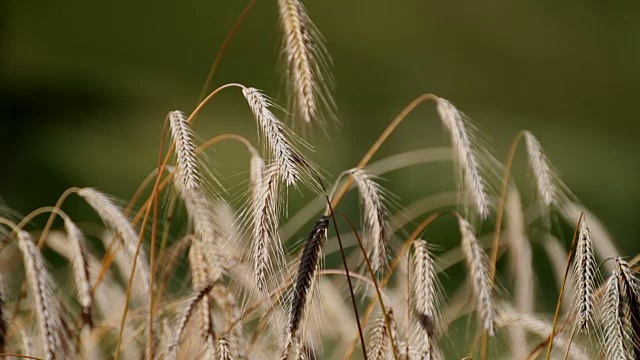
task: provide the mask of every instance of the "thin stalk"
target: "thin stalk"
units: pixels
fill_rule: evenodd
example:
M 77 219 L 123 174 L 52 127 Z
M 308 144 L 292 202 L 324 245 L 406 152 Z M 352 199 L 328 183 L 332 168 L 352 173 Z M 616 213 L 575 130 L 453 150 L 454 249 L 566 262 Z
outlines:
M 57 214 L 54 212 L 52 212 L 49 217 L 45 226 L 42 232 L 37 244 L 38 248 L 42 248 L 45 240 L 48 236 L 50 230 L 53 224 L 53 222 Z M 60 208 L 68 196 L 78 191 L 80 188 L 73 187 L 66 190 L 59 198 L 54 207 L 56 208 Z
M 502 185 L 496 218 L 489 268 L 489 272 L 491 288 L 493 289 L 495 277 L 498 255 L 499 246 L 505 205 L 509 184 L 510 173 L 514 159 L 518 144 L 522 138 L 526 133 L 525 131 L 520 131 L 513 140 L 510 147 L 507 160 L 505 166 L 502 181 Z M 480 359 L 485 360 L 488 341 L 488 334 L 485 329 L 482 333 L 482 338 L 480 354 Z
M 386 275 L 381 281 L 380 286 L 384 287 L 390 279 L 392 275 L 402 259 L 405 252 L 410 248 L 412 243 L 424 229 L 439 217 L 440 217 L 440 213 L 434 213 L 420 223 L 409 236 L 396 256 L 390 265 Z M 369 304 L 362 321 L 366 323 L 374 310 L 376 299 L 372 299 Z M 355 349 L 356 337 L 352 342 L 345 356 L 345 359 L 350 359 Z
M 66 216 L 61 210 L 62 204 L 67 197 L 78 190 L 78 188 L 70 188 L 65 191 L 58 200 L 54 207 L 42 207 L 33 211 L 27 215 L 16 225 L 12 223 L 4 223 L 11 227 L 13 232 L 16 232 L 21 229 L 30 222 L 35 217 L 41 214 L 49 212 L 50 214 L 47 224 L 48 228 L 46 226 L 41 235 L 37 244 L 37 248 L 41 249 L 47 236 L 54 219 L 58 215 L 62 215 Z M 22 299 L 26 296 L 26 277 L 21 282 L 20 289 L 12 315 L 10 320 L 10 324 L 14 324 L 19 311 Z M 5 339 L 10 337 L 13 327 L 9 327 L 5 335 Z
M 551 337 L 549 337 L 542 342 L 535 348 L 534 349 L 527 358 L 527 360 L 535 360 L 548 344 Z M 564 330 L 568 323 L 564 323 L 561 327 L 557 329 L 555 333 L 552 337 L 553 337 Z
M 114 356 L 114 360 L 119 360 L 121 343 L 125 324 L 129 306 L 129 301 L 137 263 L 138 256 L 144 237 L 145 230 L 151 210 L 154 201 L 148 201 L 148 205 L 146 207 L 139 233 L 138 243 L 132 264 L 132 269 L 130 274 L 126 292 L 124 308 L 122 314 L 116 346 L 116 350 Z M 166 164 L 168 161 L 168 155 L 159 167 L 157 177 L 152 192 L 152 198 L 149 200 L 158 199 L 157 195 L 159 191 L 159 186 Z M 160 145 L 159 155 L 162 155 L 164 143 L 164 139 L 168 126 L 168 118 L 165 118 Z M 153 289 L 152 283 L 153 281 L 153 274 L 150 278 L 150 283 L 149 290 L 152 295 Z M 153 311 L 151 307 L 149 311 Z
M 177 261 L 178 256 L 180 255 L 191 242 L 191 236 L 186 236 L 177 242 L 172 248 L 170 253 L 162 258 L 161 261 L 166 266 L 163 266 L 163 272 L 161 278 L 159 275 L 160 283 L 159 288 L 157 292 L 157 298 L 162 299 L 168 282 L 174 265 Z
M 246 145 L 251 146 L 251 143 L 243 137 L 235 134 L 221 134 L 205 142 L 196 149 L 196 153 L 199 154 L 219 141 L 229 139 L 234 139 L 239 141 Z M 101 284 L 107 270 L 109 269 L 115 258 L 115 252 L 119 249 L 120 245 L 118 242 L 115 249 L 104 257 L 101 265 L 101 269 L 97 277 L 93 288 L 94 292 L 97 287 Z M 138 224 L 145 210 L 151 203 L 152 198 L 150 196 L 142 205 L 138 211 L 133 217 L 131 222 L 134 225 Z M 167 175 L 167 177 L 162 180 L 158 186 L 159 191 L 161 191 L 172 181 L 173 173 Z M 160 166 L 164 169 L 167 164 L 169 159 L 165 158 L 165 162 Z M 169 153 L 172 153 L 173 149 L 169 149 Z
M 149 359 L 153 359 L 153 331 L 154 309 L 154 288 L 153 288 L 155 276 L 155 264 L 156 250 L 155 252 L 157 234 L 159 207 L 159 190 L 155 188 L 152 194 L 153 198 L 153 209 L 151 233 L 150 256 L 150 274 L 151 274 L 149 282 L 149 308 L 148 331 L 148 355 Z M 164 124 L 160 142 L 158 158 L 158 169 L 165 170 L 162 166 L 162 160 L 164 145 L 164 140 L 167 129 L 167 120 Z M 132 271 L 132 276 L 130 281 L 133 281 L 133 273 L 135 270 L 135 266 Z M 159 171 L 158 178 L 162 172 Z M 139 244 L 138 249 L 141 248 Z
M 392 121 L 378 138 L 356 166 L 358 168 L 364 168 L 379 149 L 398 126 L 418 105 L 427 100 L 437 101 L 437 96 L 429 93 L 430 94 L 424 94 L 416 98 L 403 109 Z M 332 199 L 332 205 L 335 207 L 339 203 L 350 187 L 353 182 L 353 178 L 349 177 L 348 179 Z
M 233 26 L 228 33 L 225 38 L 220 48 L 217 53 L 213 63 L 208 74 L 200 94 L 198 102 L 202 101 L 206 92 L 210 85 L 213 79 L 213 77 L 219 66 L 224 55 L 225 51 L 238 30 L 246 17 L 255 4 L 255 0 L 250 0 L 250 1 L 236 20 Z
M 168 206 L 168 210 L 167 216 L 163 224 L 163 232 L 161 237 L 161 241 L 159 251 L 159 256 L 164 256 L 164 252 L 166 248 L 169 236 L 170 236 L 170 229 L 174 219 L 176 210 L 177 196 L 175 193 L 171 193 Z
M 577 327 L 575 326 L 574 325 L 570 338 L 568 342 L 567 350 L 566 351 L 563 359 L 566 360 L 569 358 L 570 351 L 572 343 L 572 342 L 577 331 Z
M 389 337 L 392 346 L 393 352 L 394 360 L 398 360 L 398 351 L 393 336 L 387 310 L 383 300 L 382 294 L 374 272 L 363 243 L 352 221 L 343 213 L 339 213 L 347 222 L 351 228 L 353 233 L 355 236 L 362 253 L 374 286 L 381 308 L 385 322 L 385 324 Z
M 546 360 L 550 359 L 557 324 L 563 296 L 564 291 L 568 275 L 570 268 L 571 260 L 576 244 L 577 235 L 579 230 L 580 223 L 584 220 L 584 213 L 581 213 L 580 217 L 577 224 L 567 258 L 567 262 L 559 295 L 555 311 L 555 313 L 547 351 Z
M 330 200 L 327 194 L 323 184 L 320 178 L 317 178 L 320 184 L 325 195 L 326 200 L 329 208 L 329 214 L 333 220 L 334 228 L 339 245 L 341 256 L 347 279 L 350 294 L 352 303 L 354 310 L 354 314 L 356 318 L 360 340 L 363 352 L 364 360 L 368 360 L 365 341 L 357 305 L 351 279 L 349 275 L 349 270 L 346 257 L 343 246 L 334 211 Z

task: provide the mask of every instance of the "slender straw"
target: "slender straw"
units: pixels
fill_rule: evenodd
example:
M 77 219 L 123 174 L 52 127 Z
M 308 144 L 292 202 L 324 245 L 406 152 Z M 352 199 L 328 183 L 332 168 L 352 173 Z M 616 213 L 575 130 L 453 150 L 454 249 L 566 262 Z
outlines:
M 580 225 L 583 220 L 584 222 L 584 213 L 581 213 L 574 233 L 570 249 L 567 258 L 567 262 L 561 287 L 558 299 L 556 306 L 554 318 L 547 351 L 546 360 L 550 359 L 553 343 L 555 336 L 556 328 L 559 316 L 564 291 L 568 275 L 570 269 L 571 261 L 572 256 L 575 249 L 577 237 Z

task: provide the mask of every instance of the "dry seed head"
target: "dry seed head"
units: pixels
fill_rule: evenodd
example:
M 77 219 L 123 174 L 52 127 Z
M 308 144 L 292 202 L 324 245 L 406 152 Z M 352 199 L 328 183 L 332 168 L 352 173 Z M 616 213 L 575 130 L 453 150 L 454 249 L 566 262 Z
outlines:
M 94 210 L 106 225 L 110 227 L 118 236 L 123 241 L 126 252 L 131 259 L 134 259 L 138 246 L 139 237 L 129 220 L 118 206 L 106 195 L 91 188 L 83 188 L 77 192 Z M 136 271 L 140 274 L 142 284 L 144 292 L 148 292 L 150 280 L 150 273 L 148 264 L 143 247 L 140 247 L 137 259 Z
M 437 103 L 437 107 L 442 123 L 448 131 L 450 136 L 455 158 L 459 168 L 460 176 L 460 180 L 459 185 L 465 189 L 468 204 L 465 204 L 465 208 L 472 209 L 482 221 L 488 217 L 492 206 L 487 180 L 483 173 L 486 173 L 485 166 L 490 168 L 498 164 L 486 148 L 480 145 L 474 133 L 474 128 L 466 120 L 465 115 L 461 112 L 450 102 L 442 98 L 438 98 Z
M 289 327 L 287 345 L 289 346 L 297 340 L 298 330 L 300 326 L 314 278 L 318 268 L 319 264 L 322 246 L 326 240 L 329 221 L 328 217 L 323 215 L 315 224 L 306 241 L 304 247 L 300 260 L 295 284 L 291 296 L 289 318 Z
M 196 148 L 188 122 L 183 112 L 175 110 L 169 113 L 168 116 L 171 130 L 172 138 L 175 143 L 177 161 L 178 175 L 175 181 L 176 185 L 182 193 L 191 189 L 199 189 L 201 186 L 197 158 L 195 154 Z
M 170 322 L 168 318 L 163 318 L 161 322 L 160 333 L 160 339 L 158 347 L 158 357 L 162 359 L 168 359 L 169 357 L 170 350 L 172 346 L 172 342 L 173 338 L 172 339 L 173 332 Z
M 629 347 L 633 350 L 633 358 L 637 359 L 640 358 L 640 284 L 629 264 L 620 258 L 615 258 L 617 272 L 618 272 L 619 281 L 623 304 L 625 321 L 629 328 L 628 333 L 630 341 Z
M 494 329 L 495 308 L 488 268 L 488 259 L 475 236 L 471 225 L 461 217 L 459 217 L 460 232 L 462 237 L 462 250 L 465 257 L 469 272 L 469 277 L 476 302 L 477 310 L 480 316 L 483 330 L 487 331 L 491 335 L 493 335 Z
M 329 91 L 333 84 L 333 80 L 327 68 L 329 59 L 320 34 L 307 14 L 304 6 L 300 0 L 278 0 L 280 20 L 284 34 L 283 50 L 287 67 L 288 82 L 295 112 L 300 116 L 305 124 L 319 121 L 318 116 L 322 106 L 330 109 L 335 106 Z
M 525 134 L 525 138 L 526 146 L 531 168 L 532 169 L 538 192 L 542 199 L 543 204 L 548 207 L 557 202 L 559 191 L 553 170 L 549 160 L 544 153 L 540 144 L 534 135 L 527 131 Z
M 266 147 L 273 156 L 273 160 L 277 165 L 280 173 L 283 179 L 288 185 L 292 185 L 296 183 L 300 176 L 297 161 L 300 155 L 294 149 L 286 135 L 287 129 L 282 122 L 270 111 L 271 102 L 259 89 L 243 87 L 242 91 L 251 109 L 258 124 L 259 132 L 264 139 Z
M 576 248 L 576 254 L 573 263 L 573 279 L 577 282 L 575 292 L 575 308 L 577 312 L 579 330 L 586 330 L 590 327 L 594 311 L 594 300 L 595 284 L 598 273 L 597 263 L 595 259 L 589 230 L 584 219 L 580 224 Z
M 197 242 L 192 244 L 189 250 L 189 265 L 194 289 L 206 289 L 211 278 L 208 266 L 202 248 L 202 244 Z M 212 339 L 209 338 L 213 328 L 213 326 L 210 315 L 209 297 L 208 293 L 210 289 L 206 293 L 202 294 L 197 305 L 198 309 L 200 329 L 200 334 L 202 338 L 206 340 L 207 349 L 208 351 L 213 348 Z M 194 299 L 198 299 L 198 294 L 194 294 Z M 191 316 L 190 311 L 187 316 Z M 186 326 L 186 321 L 184 325 Z
M 189 267 L 191 274 L 193 283 L 193 287 L 197 289 L 204 287 L 207 283 L 209 278 L 209 273 L 205 257 L 202 248 L 202 244 L 196 242 L 192 243 L 189 249 L 189 254 L 188 258 L 189 262 Z
M 400 344 L 399 334 L 397 322 L 394 313 L 393 308 L 388 308 L 387 311 L 387 321 L 390 327 L 390 341 L 392 344 L 392 348 L 396 348 L 397 349 L 401 347 Z
M 217 359 L 220 360 L 231 360 L 234 358 L 232 358 L 229 346 L 229 342 L 225 339 L 224 338 L 220 338 L 217 342 L 217 355 L 218 355 Z
M 253 196 L 251 207 L 252 225 L 253 263 L 257 289 L 263 295 L 268 297 L 269 293 L 267 286 L 267 276 L 273 272 L 273 257 L 275 256 L 275 262 L 278 267 L 284 264 L 284 253 L 278 232 L 279 205 L 279 179 L 280 175 L 276 167 L 269 167 L 260 178 L 261 184 L 254 185 L 253 190 Z
M 437 275 L 434 267 L 434 263 L 427 247 L 427 243 L 422 240 L 417 240 L 413 242 L 414 250 L 414 257 L 411 281 L 412 291 L 412 302 L 422 328 L 432 335 L 435 331 L 434 327 L 439 318 L 439 301 L 441 296 L 439 291 Z
M 174 176 L 174 183 L 184 203 L 190 217 L 193 222 L 197 240 L 203 242 L 202 253 L 210 264 L 210 281 L 217 279 L 223 273 L 218 246 L 218 238 L 211 208 L 208 197 L 202 186 L 196 152 L 196 148 L 190 127 L 184 114 L 179 111 L 173 111 L 168 114 L 172 137 L 175 144 L 178 176 Z
M 383 360 L 387 357 L 388 333 L 386 327 L 386 322 L 384 317 L 385 316 L 381 315 L 374 319 L 371 329 L 370 334 L 369 346 L 367 348 L 367 355 L 369 359 L 374 360 Z
M 93 326 L 92 316 L 91 312 L 92 308 L 92 295 L 91 278 L 89 270 L 88 257 L 88 251 L 86 247 L 86 242 L 80 229 L 69 219 L 65 217 L 64 225 L 72 250 L 72 265 L 74 277 L 78 293 L 79 302 L 82 307 L 82 313 L 83 323 Z
M 211 283 L 210 285 L 201 288 L 193 293 L 188 301 L 186 306 L 182 313 L 182 315 L 179 320 L 173 337 L 173 342 L 170 347 L 169 352 L 169 359 L 176 359 L 178 347 L 180 343 L 188 322 L 192 316 L 195 309 L 201 302 L 207 300 L 207 296 L 213 287 Z
M 227 322 L 227 328 L 232 329 L 228 334 L 228 339 L 231 351 L 241 358 L 245 358 L 244 350 L 245 346 L 244 341 L 243 325 L 241 320 L 242 316 L 242 312 L 239 307 L 232 292 L 228 289 L 226 285 L 217 282 L 212 289 L 212 298 L 223 308 Z
M 53 288 L 54 284 L 52 279 L 45 265 L 44 260 L 40 252 L 32 240 L 29 234 L 23 231 L 18 231 L 18 245 L 22 254 L 28 284 L 35 302 L 36 316 L 40 328 L 46 359 L 60 359 L 71 358 L 75 356 L 75 346 L 70 336 L 68 327 L 64 320 L 62 311 L 59 300 Z
M 606 358 L 613 360 L 630 360 L 631 356 L 628 350 L 629 336 L 627 332 L 627 322 L 624 315 L 624 304 L 622 300 L 623 296 L 620 287 L 620 283 L 618 279 L 619 273 L 615 272 L 606 282 L 602 311 L 602 321 L 604 326 L 603 337 L 603 344 Z
M 435 341 L 437 324 L 440 322 L 440 305 L 441 295 L 436 272 L 434 266 L 434 262 L 427 247 L 427 243 L 423 240 L 417 240 L 413 242 L 414 251 L 413 256 L 413 268 L 411 271 L 411 303 L 413 306 L 413 322 L 418 325 L 418 328 L 410 338 L 410 344 L 418 354 L 418 358 L 429 359 L 439 358 L 439 351 L 436 350 Z
M 250 165 L 250 178 L 251 192 L 252 198 L 257 198 L 262 192 L 263 180 L 266 169 L 265 161 L 262 158 L 256 149 L 252 148 L 250 150 L 251 154 Z
M 372 264 L 373 270 L 377 272 L 383 270 L 387 263 L 387 256 L 386 249 L 390 234 L 390 227 L 388 221 L 388 212 L 384 203 L 384 191 L 377 183 L 373 181 L 373 176 L 363 169 L 355 168 L 349 171 L 359 191 L 363 204 L 362 208 L 364 224 L 364 239 L 370 248 L 369 255 Z

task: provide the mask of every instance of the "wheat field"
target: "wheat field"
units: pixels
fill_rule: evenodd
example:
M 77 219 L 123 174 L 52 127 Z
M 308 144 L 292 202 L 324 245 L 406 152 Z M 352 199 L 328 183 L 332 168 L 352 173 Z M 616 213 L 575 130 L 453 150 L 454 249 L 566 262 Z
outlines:
M 321 168 L 323 153 L 312 150 L 319 137 L 341 142 L 340 124 L 350 120 L 340 116 L 330 50 L 307 8 L 300 0 L 279 0 L 270 4 L 278 15 L 281 36 L 280 63 L 284 96 L 266 94 L 258 84 L 231 82 L 214 86 L 219 64 L 256 1 L 249 1 L 221 46 L 197 105 L 192 109 L 167 109 L 166 117 L 158 120 L 157 160 L 130 199 L 117 199 L 91 184 L 67 189 L 56 202 L 21 215 L 0 203 L 0 357 L 38 359 L 599 359 L 640 359 L 640 254 L 622 254 L 600 220 L 571 192 L 535 134 L 525 129 L 514 135 L 507 153 L 495 153 L 488 134 L 452 100 L 432 93 L 416 94 L 371 142 L 358 161 L 334 174 Z M 414 166 L 437 167 L 446 163 L 451 184 L 445 192 L 423 193 L 416 199 L 399 198 L 390 189 L 389 173 L 412 176 Z M 198 133 L 198 124 L 206 120 L 203 110 L 225 96 L 240 98 L 253 133 Z M 395 129 L 411 127 L 417 108 L 430 113 L 430 128 L 443 134 L 447 147 L 426 143 L 421 149 L 382 155 L 381 150 L 398 135 Z M 220 176 L 226 157 L 214 151 L 220 143 L 234 143 L 245 158 L 238 175 Z M 96 222 L 78 221 L 66 211 L 69 203 L 95 215 Z M 527 167 L 526 183 L 511 176 L 514 166 Z M 549 274 L 553 284 L 540 284 L 541 270 Z

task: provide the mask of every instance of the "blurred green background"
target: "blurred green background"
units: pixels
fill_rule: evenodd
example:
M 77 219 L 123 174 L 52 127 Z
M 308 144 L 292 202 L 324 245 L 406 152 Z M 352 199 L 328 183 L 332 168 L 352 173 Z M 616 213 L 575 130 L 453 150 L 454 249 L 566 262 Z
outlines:
M 335 97 L 343 125 L 311 138 L 317 153 L 310 156 L 333 177 L 356 163 L 392 118 L 412 99 L 428 91 L 449 99 L 470 116 L 489 138 L 499 159 L 505 159 L 510 141 L 521 128 L 536 134 L 567 185 L 606 225 L 626 255 L 640 253 L 640 165 L 640 125 L 637 120 L 637 90 L 640 79 L 640 1 L 459 1 L 378 0 L 360 1 L 306 1 L 310 16 L 325 36 L 337 85 Z M 124 199 L 129 198 L 143 178 L 155 167 L 163 121 L 168 110 L 192 111 L 217 50 L 247 1 L 130 1 L 92 2 L 73 0 L 32 3 L 15 0 L 3 3 L 0 15 L 0 153 L 3 159 L 0 198 L 21 214 L 52 203 L 70 186 L 93 186 Z M 279 39 L 276 0 L 258 0 L 231 44 L 214 81 L 214 86 L 231 81 L 261 88 L 284 106 L 278 63 Z M 255 124 L 237 89 L 222 94 L 208 106 L 196 124 L 196 132 L 202 140 L 224 132 L 236 132 L 255 139 Z M 408 169 L 389 178 L 387 185 L 401 207 L 422 196 L 454 188 L 451 166 L 434 165 Z M 431 103 L 420 107 L 386 144 L 379 157 L 417 148 L 442 146 L 448 144 Z M 222 177 L 232 182 L 249 165 L 245 150 L 231 143 L 210 154 Z M 524 155 L 520 151 L 515 170 L 520 185 L 529 187 Z M 298 204 L 308 200 L 294 195 Z
M 537 137 L 573 192 L 602 219 L 627 253 L 639 250 L 640 157 L 637 87 L 640 82 L 640 4 L 636 1 L 493 1 L 489 2 L 400 0 L 394 1 L 307 1 L 308 11 L 324 35 L 334 62 L 333 71 L 338 84 L 335 93 L 343 125 L 327 137 L 315 136 L 312 141 L 318 151 L 314 159 L 332 175 L 353 165 L 402 106 L 421 93 L 432 92 L 451 100 L 473 118 L 491 139 L 499 159 L 504 159 L 509 141 L 521 129 L 530 129 Z M 247 1 L 135 1 L 91 2 L 70 0 L 33 4 L 23 1 L 4 2 L 1 15 L 0 114 L 0 146 L 4 164 L 0 184 L 0 194 L 10 206 L 23 214 L 38 206 L 53 204 L 60 193 L 69 186 L 93 186 L 126 199 L 155 164 L 163 119 L 170 109 L 192 110 L 217 49 Z M 259 0 L 230 46 L 213 85 L 235 81 L 261 88 L 284 104 L 278 66 L 279 39 L 275 1 Z M 208 106 L 196 128 L 202 139 L 230 130 L 254 136 L 253 123 L 239 93 L 229 90 Z M 421 107 L 382 150 L 388 154 L 421 147 L 441 146 L 447 142 L 431 104 Z M 438 172 L 425 178 L 403 175 L 407 185 L 423 185 L 425 195 L 431 185 L 451 188 L 450 172 Z M 242 151 L 217 151 L 212 157 L 224 170 L 227 163 L 246 165 L 247 157 Z M 396 193 L 402 186 L 390 186 Z

